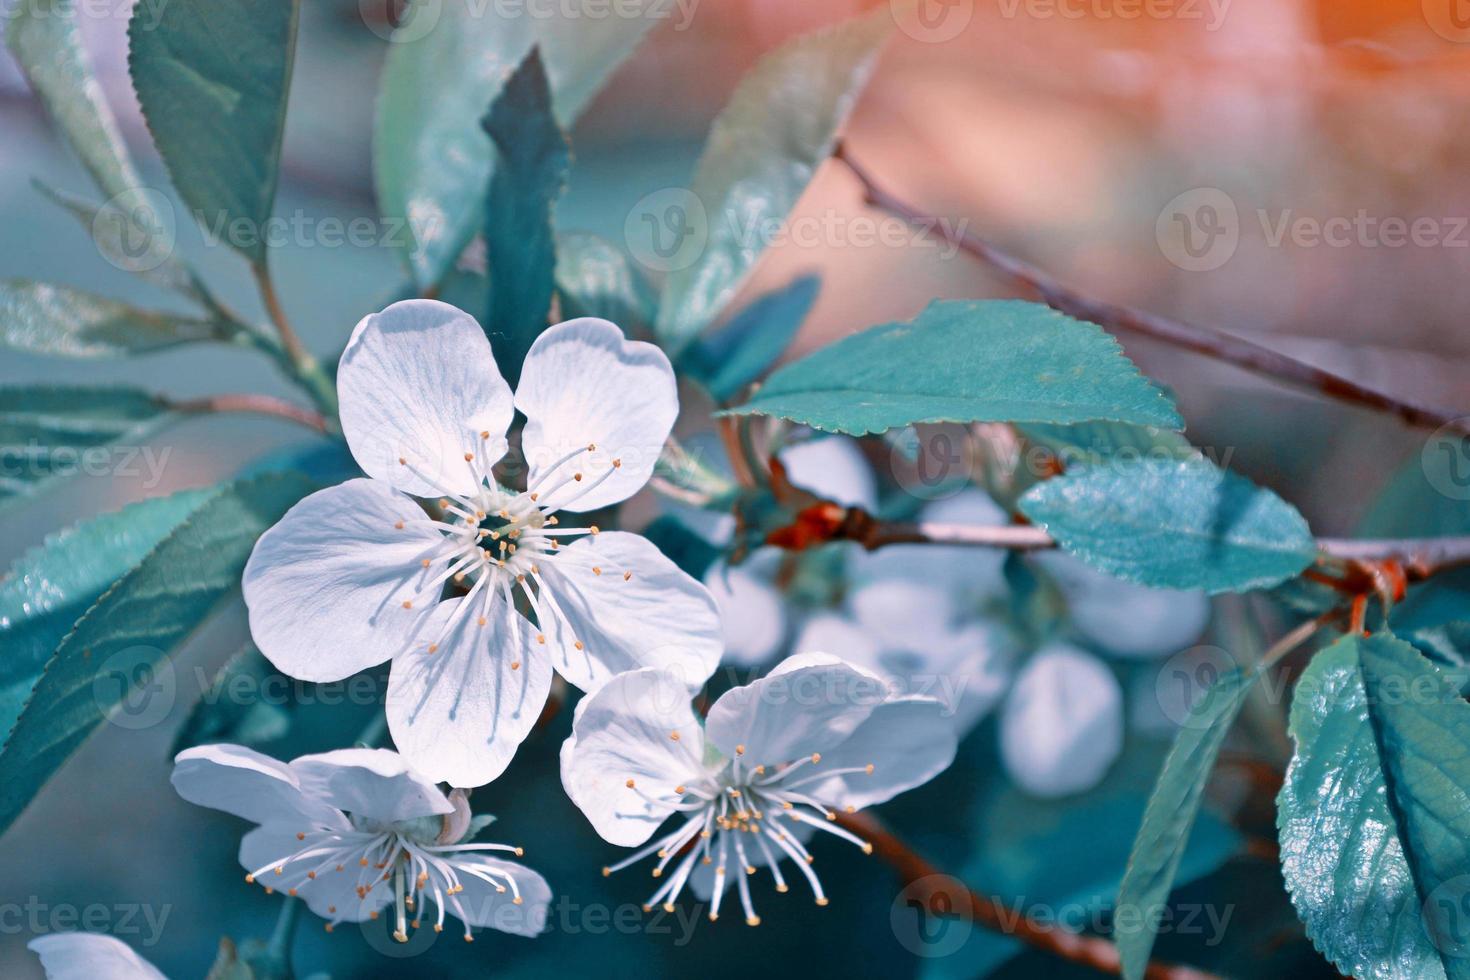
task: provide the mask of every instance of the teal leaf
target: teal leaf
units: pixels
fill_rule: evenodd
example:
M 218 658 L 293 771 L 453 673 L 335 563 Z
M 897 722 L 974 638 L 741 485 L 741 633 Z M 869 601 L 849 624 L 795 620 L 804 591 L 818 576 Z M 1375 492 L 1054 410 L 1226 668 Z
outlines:
M 886 8 L 792 40 L 768 55 L 743 79 L 725 109 L 716 117 L 689 190 L 692 203 L 703 209 L 703 220 L 694 225 L 704 239 L 693 260 L 669 271 L 660 307 L 656 333 L 671 354 L 679 353 L 693 342 L 737 293 L 763 253 L 771 229 L 784 222 L 821 163 L 831 155 L 841 129 L 871 75 L 884 42 L 893 30 L 892 13 Z
M 1343 973 L 1365 980 L 1444 980 L 1446 973 L 1423 920 L 1421 903 L 1386 788 L 1384 762 L 1369 714 L 1368 697 L 1359 663 L 1360 638 L 1348 635 L 1315 656 L 1299 680 L 1293 697 L 1289 729 L 1297 747 L 1277 800 L 1282 873 L 1300 919 L 1315 947 Z
M 585 233 L 567 233 L 557 237 L 556 283 L 563 319 L 588 316 L 606 319 L 618 325 L 631 337 L 645 336 L 650 329 L 658 300 L 651 287 L 634 266 L 626 252 L 596 235 Z
M 122 195 L 100 205 L 56 189 L 37 179 L 31 182 L 43 196 L 68 212 L 86 229 L 98 251 L 109 263 L 164 288 L 175 291 L 207 305 L 208 300 L 197 280 L 175 255 L 176 231 L 171 222 L 173 206 L 155 192 L 146 190 Z M 166 203 L 170 220 L 166 223 L 159 215 Z
M 1470 901 L 1470 704 L 1461 697 L 1459 686 L 1405 642 L 1387 633 L 1378 633 L 1358 641 L 1360 665 L 1398 829 L 1418 891 L 1427 928 L 1449 979 L 1470 979 L 1470 916 L 1465 915 Z
M 109 198 L 137 189 L 140 181 L 104 92 L 90 68 L 77 23 L 78 4 L 73 0 L 17 0 L 8 13 L 10 22 L 5 41 L 30 84 L 101 191 Z
M 0 644 L 5 652 L 0 661 L 0 738 L 10 732 L 50 656 L 80 617 L 119 579 L 130 570 L 211 494 L 205 489 L 141 501 L 112 514 L 95 517 L 52 535 L 17 561 L 0 581 Z
M 1140 923 L 1141 928 L 1115 929 L 1114 940 L 1120 952 L 1123 976 L 1129 980 L 1141 980 L 1146 971 L 1163 909 L 1171 892 L 1200 808 L 1203 791 L 1228 732 L 1259 673 L 1236 671 L 1225 674 L 1195 703 L 1166 758 L 1143 815 L 1120 887 L 1115 909 L 1130 910 L 1125 921 Z
M 1138 460 L 1114 462 L 1086 468 L 1037 484 L 1020 499 L 1019 508 L 1028 519 L 1046 529 L 1067 552 L 1116 577 L 1157 588 L 1200 589 L 1215 593 L 1266 588 L 1298 575 L 1315 560 L 1315 543 L 1306 522 L 1293 507 L 1269 491 L 1205 461 Z
M 569 127 L 618 66 L 670 9 L 662 0 L 633 0 L 635 11 L 623 4 L 617 17 L 542 18 L 498 13 L 498 7 L 473 0 L 443 0 L 410 19 L 391 46 L 383 73 L 374 134 L 374 167 L 380 213 L 388 220 L 406 220 L 410 245 L 405 258 L 419 292 L 440 283 L 481 224 L 493 165 L 493 148 L 479 124 L 487 106 L 494 101 L 511 72 L 539 42 L 553 92 L 556 118 Z
M 717 402 L 726 402 L 767 371 L 788 348 L 815 302 L 820 289 L 820 278 L 815 275 L 800 276 L 786 286 L 761 296 L 740 311 L 722 328 L 699 345 L 696 359 L 706 374 L 706 386 Z
M 838 341 L 774 372 L 748 402 L 724 413 L 772 415 L 828 431 L 860 436 L 910 424 L 929 422 L 1035 422 L 1068 423 L 1102 420 L 1177 429 L 1183 425 L 1166 396 L 1139 373 L 1112 338 L 1097 327 L 1076 321 L 1038 304 L 1019 301 L 934 301 L 915 320 L 878 326 Z
M 1409 459 L 1393 476 L 1374 502 L 1359 528 L 1363 537 L 1426 537 L 1470 534 L 1470 437 L 1437 433 L 1428 437 L 1418 454 Z
M 239 585 L 239 576 L 258 536 L 315 487 L 301 475 L 277 474 L 231 484 L 216 491 L 92 606 L 55 650 L 0 752 L 0 832 L 7 828 L 34 795 L 80 744 L 109 717 L 120 726 L 138 728 L 163 720 L 170 705 L 172 668 L 168 655 Z
M 140 3 L 129 25 L 131 75 L 145 119 L 174 184 L 210 238 L 232 246 L 260 268 L 266 263 L 267 232 L 274 204 L 299 15 L 299 0 L 171 0 L 157 10 Z
M 63 286 L 23 280 L 0 280 L 0 347 L 37 354 L 87 358 L 112 357 L 150 352 L 186 343 L 224 338 L 219 328 L 209 320 L 144 310 L 103 297 Z
M 138 444 L 178 417 L 155 396 L 133 388 L 22 386 L 0 388 L 0 508 L 83 471 L 84 464 L 124 462 L 111 456 L 109 447 L 120 446 L 124 452 L 135 453 Z
M 552 113 L 550 88 L 538 48 L 534 48 L 508 80 L 484 120 L 484 128 L 497 148 L 497 161 L 490 183 L 485 234 L 490 284 L 489 311 L 486 326 L 497 361 L 510 384 L 516 385 L 521 365 L 534 340 L 546 329 L 555 287 L 556 252 L 553 225 L 554 206 L 564 188 L 570 163 L 570 148 Z
M 293 719 L 289 703 L 276 704 L 264 697 L 264 691 L 284 679 L 254 646 L 246 644 L 221 667 L 194 706 L 174 741 L 172 753 L 202 744 L 223 742 L 257 748 L 285 737 L 290 731 Z M 279 690 L 288 691 L 290 686 L 282 685 Z M 249 697 L 238 697 L 245 692 Z
M 1041 423 L 1021 423 L 1016 426 L 1021 435 L 1034 445 L 1047 449 L 1063 463 L 1065 468 L 1100 460 L 1149 458 L 1166 459 L 1192 459 L 1203 455 L 1182 433 L 1165 428 L 1110 422 L 1086 422 L 1068 425 L 1057 425 Z

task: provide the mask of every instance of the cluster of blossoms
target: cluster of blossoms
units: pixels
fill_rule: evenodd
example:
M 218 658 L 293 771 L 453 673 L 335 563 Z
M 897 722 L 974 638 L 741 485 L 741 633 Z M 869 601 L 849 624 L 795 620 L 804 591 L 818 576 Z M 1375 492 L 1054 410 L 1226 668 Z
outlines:
M 385 716 L 397 751 L 355 748 L 282 762 L 231 744 L 192 748 L 178 755 L 172 781 L 182 798 L 254 822 L 239 850 L 247 881 L 298 898 L 332 926 L 387 917 L 399 942 L 426 923 L 436 932 L 456 918 L 470 941 L 476 927 L 533 937 L 543 931 L 552 890 L 536 872 L 494 854 L 522 855 L 518 847 L 474 840 L 490 819 L 472 816 L 466 790 L 499 777 L 542 713 L 556 673 L 584 692 L 560 755 L 563 788 L 606 842 L 637 850 L 602 870 L 608 875 L 650 858 L 657 885 L 645 905 L 671 910 L 688 889 L 717 917 L 732 883 L 747 924 L 759 924 L 750 879 L 764 868 L 784 893 L 789 861 L 820 906 L 829 902 L 815 868 L 814 842 L 824 834 L 871 853 L 850 814 L 927 782 L 951 764 L 959 739 L 1001 704 L 1001 755 L 1016 782 L 1040 796 L 1078 792 L 1100 779 L 1122 746 L 1122 699 L 1114 674 L 1090 652 L 1055 638 L 1025 658 L 996 608 L 1005 604 L 1004 556 L 937 547 L 844 555 L 851 586 L 835 605 L 791 613 L 775 585 L 769 548 L 738 569 L 717 565 L 700 584 L 643 538 L 573 519 L 624 501 L 648 482 L 679 411 L 674 373 L 665 354 L 599 319 L 578 319 L 547 329 L 530 348 L 513 394 L 478 323 L 448 304 L 420 300 L 397 303 L 356 326 L 337 377 L 344 438 L 365 476 L 307 496 L 258 541 L 243 578 L 254 641 L 281 672 L 326 683 L 391 660 Z M 1203 596 L 1155 593 L 1101 578 L 1063 555 L 1042 559 L 1068 604 L 1074 637 L 1127 658 L 1177 651 L 1205 626 Z M 832 437 L 783 449 L 790 480 L 826 498 L 876 511 L 876 482 L 855 443 Z M 52 978 L 162 976 L 123 944 L 105 936 L 45 936 L 32 943 Z M 798 651 L 748 685 L 726 691 L 701 720 L 690 703 L 722 660 L 747 667 L 769 664 L 783 648 Z M 921 519 L 982 524 L 1006 520 L 991 499 L 972 489 L 928 506 Z M 525 473 L 515 489 L 506 462 L 516 412 Z M 729 543 L 729 523 L 705 521 L 703 529 L 718 545 Z

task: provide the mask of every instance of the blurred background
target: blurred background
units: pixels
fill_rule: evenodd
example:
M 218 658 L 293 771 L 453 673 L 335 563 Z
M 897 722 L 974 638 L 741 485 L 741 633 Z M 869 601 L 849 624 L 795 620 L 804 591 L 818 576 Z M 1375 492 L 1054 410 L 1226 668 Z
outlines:
M 940 219 L 982 235 L 1094 296 L 1237 332 L 1370 384 L 1470 413 L 1470 182 L 1470 5 L 1454 0 L 928 0 L 930 17 L 897 32 L 847 132 L 847 150 L 891 190 Z M 232 853 L 239 828 L 181 804 L 167 787 L 169 745 L 190 704 L 181 698 L 168 723 L 137 732 L 109 729 L 82 749 L 0 842 L 0 899 L 49 907 L 146 904 L 170 911 L 154 945 L 133 944 L 173 978 L 204 975 L 218 937 L 268 934 L 276 902 L 242 886 Z M 759 55 L 787 37 L 877 5 L 868 0 L 684 0 L 615 77 L 572 134 L 577 158 L 558 224 L 622 242 L 629 210 L 646 193 L 686 184 L 710 119 Z M 1296 503 L 1320 534 L 1349 534 L 1390 475 L 1424 440 L 1391 420 L 1288 391 L 1224 366 L 1123 336 L 1130 355 L 1177 394 L 1193 442 Z M 895 890 L 885 871 L 833 861 L 832 903 L 819 929 L 705 930 L 689 948 L 664 937 L 575 938 L 542 947 L 497 936 L 466 958 L 459 948 L 426 950 L 403 970 L 448 975 L 605 971 L 689 972 L 734 976 L 743 944 L 766 943 L 765 968 L 818 964 L 846 972 L 967 976 L 979 968 L 959 955 L 936 965 L 871 930 L 859 908 L 887 916 Z M 910 317 L 933 297 L 1015 296 L 1012 285 L 930 235 L 896 244 L 866 241 L 843 219 L 866 213 L 859 184 L 840 163 L 826 165 L 794 216 L 835 223 L 818 244 L 789 241 L 773 247 L 748 290 L 751 296 L 815 269 L 823 290 L 791 356 L 883 321 Z M 385 16 L 379 0 L 311 0 L 305 4 L 277 215 L 375 217 L 370 145 Z M 169 302 L 95 253 L 83 228 L 33 190 L 31 177 L 77 193 L 88 189 L 83 171 L 53 136 L 14 66 L 0 56 L 0 277 L 57 281 L 156 307 Z M 147 476 L 77 480 L 0 518 L 0 563 L 6 564 L 72 518 L 227 476 L 260 452 L 300 442 L 299 430 L 265 419 L 191 421 L 165 434 Z M 404 278 L 390 247 L 327 246 L 307 239 L 283 247 L 274 262 L 286 306 L 308 344 L 333 357 L 354 323 L 398 293 Z M 641 883 L 588 878 L 584 858 L 558 865 L 559 853 L 599 854 L 599 845 L 556 785 L 557 727 L 525 746 L 516 766 L 542 784 L 477 794 L 550 878 L 590 883 L 580 901 L 637 902 Z M 265 361 L 202 346 L 117 364 L 0 355 L 0 382 L 130 381 L 183 396 L 249 390 L 288 394 Z M 1063 814 L 1021 805 L 972 774 L 937 784 L 915 840 L 957 869 L 978 860 L 994 880 L 1009 874 L 995 840 L 1021 854 L 1020 823 L 1039 833 Z M 127 0 L 89 3 L 86 39 L 133 150 L 164 186 L 125 73 Z M 335 976 L 384 976 L 385 967 L 349 929 L 329 938 L 308 927 L 298 947 L 303 974 L 331 963 Z M 180 247 L 233 304 L 256 310 L 246 265 L 181 219 Z M 0 922 L 0 976 L 37 977 L 30 913 Z M 178 669 L 212 671 L 228 652 L 242 620 L 231 613 L 189 644 Z M 1261 925 L 1260 947 L 1298 967 L 1314 960 L 1274 918 Z M 1272 862 L 1221 870 L 1208 887 L 1256 896 Z M 1200 955 L 1163 937 L 1159 952 L 1198 963 Z M 1011 960 L 1010 976 L 1038 976 L 1036 959 Z

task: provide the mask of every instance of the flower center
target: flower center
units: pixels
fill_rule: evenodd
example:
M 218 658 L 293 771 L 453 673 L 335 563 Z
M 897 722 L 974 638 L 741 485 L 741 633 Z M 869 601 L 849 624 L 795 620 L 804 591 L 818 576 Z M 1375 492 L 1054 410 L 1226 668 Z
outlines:
M 656 796 L 643 792 L 632 778 L 624 784 L 650 806 L 689 815 L 681 826 L 603 871 L 606 876 L 655 853 L 660 860 L 651 873 L 657 879 L 675 861 L 672 875 L 644 904 L 647 912 L 660 903 L 670 913 L 696 865 L 714 865 L 714 885 L 709 917 L 712 922 L 717 920 L 731 859 L 737 863 L 735 879 L 747 925 L 759 925 L 747 879 L 758 872 L 753 858 L 759 857 L 771 873 L 777 892 L 787 892 L 788 886 L 778 864 L 781 857 L 790 858 L 807 879 L 819 907 L 829 904 L 812 864 L 816 861 L 794 830 L 799 825 L 832 834 L 872 854 L 872 845 L 837 823 L 837 809 L 814 794 L 828 795 L 822 784 L 833 778 L 873 772 L 873 765 L 812 771 L 804 767 L 821 762 L 819 753 L 775 766 L 753 765 L 744 760 L 744 746 L 737 746 L 735 758 L 673 789 L 673 795 Z
M 431 900 L 436 908 L 435 932 L 441 932 L 447 911 L 465 924 L 465 941 L 472 941 L 470 919 L 477 917 L 460 896 L 468 879 L 479 879 L 500 895 L 509 891 L 515 904 L 523 903 L 515 877 L 475 859 L 472 852 L 501 851 L 522 855 L 522 848 L 503 844 L 435 844 L 407 825 L 384 825 L 353 818 L 354 830 L 311 829 L 296 833 L 297 847 L 245 876 L 246 883 L 260 883 L 268 894 L 281 887 L 293 897 L 302 889 L 325 888 L 345 898 L 326 907 L 328 933 L 343 920 L 360 921 L 363 905 L 373 906 L 366 917 L 375 921 L 381 915 L 378 906 L 392 904 L 395 940 L 408 942 L 408 930 L 420 928 L 423 903 Z M 350 904 L 355 893 L 357 905 Z

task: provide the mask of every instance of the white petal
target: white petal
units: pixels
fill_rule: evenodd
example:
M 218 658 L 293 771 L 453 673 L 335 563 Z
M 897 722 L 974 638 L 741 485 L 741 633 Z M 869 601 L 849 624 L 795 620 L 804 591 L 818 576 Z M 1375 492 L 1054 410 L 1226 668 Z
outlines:
M 773 766 L 833 748 L 847 738 L 888 695 L 886 683 L 871 673 L 833 657 L 807 653 L 789 658 L 764 678 L 727 692 L 711 707 L 706 720 L 706 737 L 726 755 L 733 756 L 741 745 L 751 763 Z
M 935 696 L 943 702 L 956 733 L 962 737 L 989 714 L 1008 690 L 1017 653 L 1014 639 L 1002 622 L 976 621 L 937 641 L 935 658 L 931 668 L 921 677 L 910 676 L 908 684 L 902 688 L 906 693 Z
M 284 892 L 293 887 L 315 914 L 329 920 L 358 922 L 369 919 L 372 912 L 380 910 L 393 899 L 392 882 L 382 880 L 382 871 L 372 867 L 362 868 L 355 857 L 343 859 L 341 872 L 329 866 L 312 879 L 306 877 L 307 873 L 325 862 L 325 855 L 280 865 L 284 872 L 278 877 L 268 870 L 256 879 L 257 885 Z M 239 850 L 239 862 L 250 874 L 302 852 L 309 845 L 296 837 L 302 829 L 290 823 L 271 823 L 254 829 L 243 836 Z M 371 886 L 365 897 L 360 899 L 355 889 L 360 882 L 364 887 Z
M 877 492 L 874 474 L 857 441 L 847 436 L 825 436 L 792 445 L 782 450 L 779 455 L 791 483 L 816 495 L 848 507 L 860 507 L 871 512 L 877 507 Z
M 589 511 L 625 500 L 649 480 L 679 410 L 675 377 L 667 356 L 652 344 L 624 340 L 621 329 L 604 320 L 585 318 L 557 324 L 541 334 L 529 350 L 515 397 L 515 407 L 528 417 L 522 443 L 529 468 L 528 489 L 547 491 L 576 472 L 583 472 L 583 482 L 571 482 L 542 500 L 554 504 L 568 501 L 605 475 L 618 459 L 617 471 L 566 508 L 577 512 Z M 557 466 L 566 455 L 590 445 L 597 447 Z
M 194 804 L 224 811 L 257 823 L 288 820 L 335 828 L 348 826 L 342 813 L 302 785 L 296 773 L 286 764 L 248 748 L 229 744 L 212 744 L 186 749 L 176 757 L 171 782 L 181 797 Z
M 525 866 L 489 857 L 473 856 L 468 853 L 451 857 L 463 890 L 447 902 L 449 912 L 473 927 L 490 928 L 516 935 L 533 937 L 545 931 L 552 891 L 541 875 Z M 512 875 L 523 902 L 515 904 L 513 891 L 502 881 L 503 893 L 494 886 L 466 869 L 484 868 L 494 876 Z
M 718 561 L 708 570 L 704 582 L 718 605 L 722 623 L 725 662 L 747 667 L 764 663 L 776 653 L 785 635 L 786 621 L 784 606 L 779 593 L 771 583 L 740 568 L 731 568 Z
M 1011 779 L 1034 796 L 1057 797 L 1083 792 L 1099 783 L 1121 751 L 1123 731 L 1122 691 L 1110 670 L 1097 658 L 1068 644 L 1054 644 L 1036 653 L 1022 670 L 1005 705 L 1001 719 L 1001 755 Z
M 487 610 L 479 597 L 446 600 L 423 631 L 425 640 L 439 637 L 449 621 L 459 614 L 451 632 L 438 641 L 438 649 L 430 654 L 426 641 L 396 658 L 392 664 L 386 710 L 395 744 L 425 775 L 461 788 L 483 785 L 501 774 L 533 727 L 547 701 L 553 676 L 549 647 L 533 645 L 534 628 L 499 595 L 493 595 Z M 480 612 L 485 611 L 486 625 L 479 626 Z
M 1203 591 L 1155 589 L 1113 578 L 1066 554 L 1050 553 L 1036 556 L 1046 571 L 1053 576 L 1067 599 L 1069 615 L 1076 630 L 1087 641 L 1123 658 L 1150 659 L 1167 656 L 1186 650 L 1198 640 L 1208 624 L 1211 610 L 1208 597 Z
M 929 781 L 952 764 L 958 745 L 954 727 L 943 704 L 934 698 L 908 696 L 895 698 L 878 705 L 852 735 L 835 748 L 822 754 L 822 761 L 801 771 L 812 776 L 822 771 L 873 766 L 873 772 L 833 776 L 802 790 L 819 800 L 838 807 L 852 806 L 859 809 L 886 801 L 899 794 Z
M 352 748 L 298 757 L 290 764 L 302 785 L 344 811 L 386 823 L 391 823 L 453 812 L 454 807 L 431 779 L 411 768 L 408 760 L 396 752 L 384 749 Z
M 427 597 L 406 610 L 402 606 L 436 570 L 420 568 L 420 562 L 442 537 L 428 525 L 424 512 L 410 499 L 373 480 L 358 479 L 317 492 L 299 502 L 258 541 L 244 571 L 242 583 L 252 634 L 257 646 L 278 669 L 295 678 L 316 682 L 337 681 L 390 658 L 406 646 L 437 597 Z
M 505 454 L 505 434 L 513 417 L 511 391 L 498 370 L 489 342 L 475 319 L 451 305 L 431 300 L 407 300 L 365 318 L 356 327 L 341 360 L 338 382 L 342 428 L 354 457 L 366 474 L 420 497 L 466 492 L 480 485 L 463 454 L 473 452 L 481 473 Z
M 27 947 L 38 955 L 48 980 L 168 980 L 165 976 L 122 941 L 107 935 L 79 932 L 50 933 L 31 940 Z
M 581 539 L 544 560 L 540 567 L 550 597 L 537 600 L 552 621 L 544 629 L 555 669 L 569 682 L 586 692 L 594 690 L 618 673 L 645 667 L 660 667 L 680 677 L 691 691 L 700 688 L 717 668 L 723 647 L 718 607 L 707 589 L 680 569 L 642 536 L 625 532 L 605 532 Z
M 703 731 L 690 706 L 689 691 L 680 679 L 653 668 L 620 674 L 578 703 L 571 734 L 561 749 L 561 775 L 565 791 L 606 841 L 623 846 L 636 846 L 646 841 L 671 812 L 646 802 L 644 796 L 673 798 L 676 785 L 694 781 L 702 770 L 705 751 Z M 630 778 L 635 781 L 634 789 L 625 785 Z

